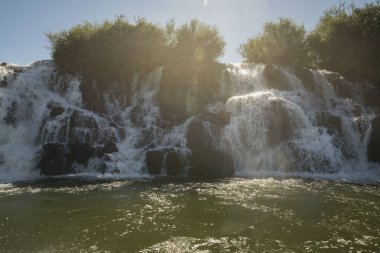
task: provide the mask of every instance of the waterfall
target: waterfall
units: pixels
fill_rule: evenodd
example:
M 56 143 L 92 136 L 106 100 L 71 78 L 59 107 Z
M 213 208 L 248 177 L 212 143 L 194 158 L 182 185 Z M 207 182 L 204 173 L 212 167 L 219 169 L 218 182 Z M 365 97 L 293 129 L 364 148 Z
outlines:
M 84 161 L 74 156 L 65 156 L 75 169 L 71 172 L 94 175 L 119 172 L 116 176 L 138 177 L 147 175 L 146 155 L 149 151 L 162 152 L 164 161 L 169 155 L 173 161 L 181 160 L 182 173 L 186 174 L 191 165 L 192 156 L 196 153 L 199 159 L 207 159 L 207 155 L 201 152 L 214 152 L 216 162 L 229 164 L 230 156 L 237 175 L 248 176 L 265 173 L 295 174 L 300 173 L 338 175 L 343 174 L 364 175 L 378 170 L 378 165 L 367 161 L 367 149 L 372 130 L 371 123 L 376 116 L 377 110 L 364 105 L 366 87 L 347 82 L 338 74 L 320 70 L 304 70 L 301 74 L 291 69 L 279 66 L 269 67 L 261 64 L 253 65 L 232 64 L 227 66 L 226 75 L 220 86 L 219 101 L 208 104 L 194 114 L 188 109 L 189 101 L 197 101 L 191 92 L 195 87 L 177 85 L 175 93 L 167 93 L 165 99 L 183 92 L 175 101 L 183 101 L 183 112 L 190 113 L 184 121 L 170 122 L 163 116 L 166 112 L 157 98 L 160 94 L 164 66 L 146 74 L 137 73 L 130 84 L 123 83 L 123 91 L 130 89 L 130 95 L 117 94 L 115 90 L 104 91 L 102 95 L 107 114 L 96 113 L 87 109 L 80 88 L 82 78 L 57 72 L 52 62 L 44 61 L 23 68 L 12 65 L 0 66 L 0 179 L 5 182 L 24 178 L 33 178 L 39 175 L 38 165 L 44 145 L 54 143 L 74 149 L 73 145 L 85 145 L 92 152 Z M 102 148 L 114 142 L 118 151 L 103 156 Z M 166 175 L 168 169 L 164 165 L 159 174 Z M 196 164 L 208 164 L 198 160 Z
M 235 66 L 229 70 L 238 88 L 235 95 L 226 102 L 226 110 L 231 113 L 231 120 L 224 130 L 224 136 L 227 148 L 233 155 L 237 172 L 242 175 L 250 175 L 262 172 L 278 171 L 283 172 L 300 172 L 323 173 L 348 172 L 368 168 L 375 165 L 366 162 L 366 150 L 370 128 L 370 123 L 374 116 L 374 111 L 355 102 L 355 98 L 349 99 L 336 96 L 334 88 L 327 78 L 328 72 L 324 71 L 311 71 L 313 78 L 313 87 L 305 87 L 292 71 L 278 66 L 274 67 L 278 72 L 283 83 L 289 83 L 285 89 L 280 89 L 263 81 L 259 84 L 255 84 L 255 80 L 264 80 L 264 68 L 259 65 L 253 66 Z M 357 111 L 360 111 L 360 115 L 356 115 Z M 357 128 L 360 123 L 362 129 Z M 245 80 L 249 80 L 248 85 Z

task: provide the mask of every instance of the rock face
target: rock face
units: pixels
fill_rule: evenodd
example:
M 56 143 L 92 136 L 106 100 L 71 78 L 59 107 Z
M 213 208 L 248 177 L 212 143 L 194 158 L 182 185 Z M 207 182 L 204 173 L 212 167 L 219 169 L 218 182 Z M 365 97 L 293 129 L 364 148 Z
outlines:
M 111 143 L 125 138 L 125 129 L 110 117 L 108 116 L 85 112 L 70 108 L 63 110 L 56 106 L 50 113 L 51 117 L 47 117 L 41 125 L 39 137 L 37 139 L 39 143 L 59 142 L 62 143 L 91 143 L 102 144 Z
M 220 84 L 219 79 L 215 78 L 215 74 L 220 66 L 216 65 L 208 69 L 203 69 L 193 72 L 187 71 L 180 67 L 173 67 L 165 68 L 163 71 L 160 89 L 157 95 L 157 101 L 161 110 L 162 117 L 170 123 L 181 123 L 191 116 L 193 116 L 203 111 L 205 106 L 210 103 L 215 102 L 219 99 Z
M 112 146 L 117 147 L 114 143 L 109 143 L 103 146 L 95 146 L 95 144 L 81 143 L 61 144 L 63 143 L 49 143 L 43 145 L 43 151 L 38 165 L 36 166 L 40 169 L 40 173 L 44 175 L 62 175 L 80 172 L 73 165 L 73 163 L 82 164 L 97 172 L 103 173 L 117 173 L 117 170 L 107 167 L 106 161 L 110 159 L 104 154 L 108 155 L 117 151 L 109 148 Z M 105 153 L 106 150 L 109 153 Z
M 145 160 L 148 171 L 150 174 L 157 175 L 161 173 L 162 171 L 163 166 L 164 154 L 162 151 L 158 151 L 154 150 L 153 151 L 149 151 L 146 153 L 146 157 Z
M 148 173 L 154 175 L 164 174 L 165 170 L 167 175 L 172 176 L 180 175 L 183 171 L 186 159 L 178 152 L 172 149 L 168 150 L 151 150 L 146 152 L 145 162 L 147 167 Z
M 267 140 L 269 146 L 274 146 L 281 142 L 288 140 L 292 137 L 293 133 L 294 125 L 290 117 L 288 112 L 284 106 L 280 101 L 276 100 L 272 100 L 265 109 L 266 120 L 266 124 L 268 129 Z
M 271 89 L 286 90 L 291 90 L 292 88 L 292 84 L 289 80 L 284 74 L 281 70 L 275 67 L 271 64 L 266 65 L 266 66 L 264 70 L 264 77 L 266 78 L 268 87 L 273 88 Z
M 234 175 L 234 163 L 231 155 L 223 151 L 219 145 L 223 126 L 229 122 L 228 114 L 224 112 L 214 114 L 209 112 L 207 112 L 200 116 L 189 125 L 187 135 L 186 135 L 188 146 L 192 153 L 190 160 L 190 165 L 191 165 L 189 173 L 192 176 L 203 178 L 230 177 Z
M 380 163 L 380 116 L 379 116 L 375 118 L 372 123 L 372 132 L 370 136 L 370 140 L 369 140 L 367 152 L 368 156 L 368 161 L 379 163 Z
M 60 143 L 51 143 L 43 145 L 43 153 L 40 161 L 38 165 L 40 169 L 40 173 L 46 175 L 62 175 L 76 172 L 71 168 L 72 160 L 70 153 L 65 145 Z

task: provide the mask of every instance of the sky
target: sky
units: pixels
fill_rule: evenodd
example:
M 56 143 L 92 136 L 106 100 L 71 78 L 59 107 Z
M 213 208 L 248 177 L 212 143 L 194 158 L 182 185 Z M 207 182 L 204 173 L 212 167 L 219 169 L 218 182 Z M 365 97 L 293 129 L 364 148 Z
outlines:
M 4 0 L 0 0 L 0 62 L 9 62 L 20 65 L 27 65 L 37 60 L 50 59 L 49 42 L 44 33 L 62 31 L 85 21 L 100 22 L 106 19 L 112 19 L 117 15 L 124 15 L 131 21 L 138 17 L 144 17 L 151 22 L 163 25 L 170 19 L 174 19 L 177 24 L 181 24 L 193 18 L 197 18 L 207 23 L 218 27 L 227 44 L 224 56 L 220 57 L 220 62 L 240 62 L 241 59 L 237 51 L 238 47 L 248 39 L 260 33 L 265 22 L 278 20 L 279 17 L 289 17 L 298 23 L 304 25 L 307 30 L 311 30 L 317 23 L 324 10 L 334 5 L 339 4 L 340 0 L 133 0 Z M 351 1 L 358 7 L 373 1 L 368 0 Z

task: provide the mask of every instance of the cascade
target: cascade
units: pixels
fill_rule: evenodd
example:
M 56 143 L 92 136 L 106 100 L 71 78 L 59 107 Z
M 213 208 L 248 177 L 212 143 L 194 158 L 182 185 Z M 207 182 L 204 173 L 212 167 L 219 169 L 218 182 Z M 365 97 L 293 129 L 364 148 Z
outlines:
M 204 107 L 200 114 L 191 115 L 181 122 L 168 122 L 162 115 L 165 111 L 156 100 L 161 87 L 163 67 L 146 74 L 136 74 L 131 85 L 131 97 L 114 96 L 112 92 L 102 94 L 107 114 L 99 114 L 86 109 L 80 89 L 81 78 L 57 72 L 51 61 L 41 61 L 26 67 L 18 67 L 10 64 L 0 67 L 0 181 L 9 181 L 39 176 L 39 160 L 50 146 L 70 168 L 64 173 L 78 173 L 84 175 L 99 175 L 137 177 L 146 176 L 150 173 L 164 175 L 168 174 L 231 175 L 231 170 L 224 167 L 233 166 L 237 176 L 249 176 L 262 173 L 285 173 L 335 174 L 344 173 L 365 174 L 369 171 L 378 171 L 378 165 L 367 161 L 367 149 L 373 129 L 370 124 L 376 116 L 376 110 L 364 105 L 366 90 L 346 81 L 335 73 L 318 70 L 303 70 L 303 76 L 291 69 L 277 66 L 231 64 L 227 68 L 227 77 L 221 84 L 219 101 Z M 215 170 L 211 173 L 190 169 L 195 164 Z M 192 88 L 184 88 L 183 92 L 188 102 L 193 100 L 191 92 Z M 152 173 L 149 163 L 161 167 Z M 84 148 L 90 150 L 85 154 Z

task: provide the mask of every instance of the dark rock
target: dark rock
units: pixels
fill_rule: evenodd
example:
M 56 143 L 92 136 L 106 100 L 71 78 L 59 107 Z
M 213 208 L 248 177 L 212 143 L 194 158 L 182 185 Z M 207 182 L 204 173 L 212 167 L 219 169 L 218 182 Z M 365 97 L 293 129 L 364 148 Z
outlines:
M 328 112 L 319 112 L 317 113 L 316 114 L 316 122 L 317 126 L 321 126 L 326 128 L 327 129 L 329 134 L 340 134 L 342 130 L 342 124 L 341 117 L 339 116 L 332 115 Z
M 234 163 L 231 155 L 225 152 L 218 150 L 204 150 L 200 151 L 193 151 L 191 158 L 191 162 L 190 175 L 193 176 L 203 178 L 214 178 L 229 177 L 234 176 Z
M 92 113 L 77 110 L 69 107 L 61 117 L 48 117 L 44 119 L 41 125 L 37 141 L 40 143 L 52 142 L 73 143 L 92 143 L 100 145 L 118 141 L 125 138 L 125 129 L 117 123 L 110 117 L 106 115 L 99 115 Z
M 231 116 L 229 112 L 223 111 L 218 112 L 214 113 L 212 112 L 206 111 L 201 115 L 201 119 L 204 121 L 207 121 L 214 125 L 221 126 L 221 127 L 226 125 L 229 124 Z
M 70 144 L 72 158 L 77 162 L 79 163 L 86 164 L 86 166 L 88 161 L 91 157 L 95 156 L 95 146 L 88 143 L 77 143 L 79 142 Z
M 184 165 L 181 160 L 183 160 L 180 158 L 182 158 L 180 154 L 172 151 L 167 154 L 165 158 L 165 164 L 166 170 L 168 175 L 172 176 L 179 175 L 181 172 L 184 166 Z
M 3 79 L 0 80 L 0 87 L 5 87 L 7 84 L 7 77 L 5 76 L 1 78 Z
M 293 136 L 293 129 L 295 128 L 293 123 L 288 113 L 287 108 L 285 108 L 281 101 L 276 100 L 272 100 L 269 104 L 269 106 L 265 108 L 266 112 L 265 111 L 266 119 L 266 124 L 268 129 L 267 138 L 268 145 L 272 146 L 276 145 L 281 142 L 288 140 Z
M 5 67 L 6 65 L 7 67 L 7 63 L 6 62 L 2 62 L 0 65 L 1 66 Z
M 153 151 L 147 151 L 146 154 L 145 160 L 147 168 L 149 173 L 155 175 L 160 174 L 162 171 L 164 159 L 164 152 L 155 150 L 151 150 Z
M 17 104 L 16 102 L 12 102 L 10 106 L 7 109 L 7 114 L 4 118 L 5 123 L 9 125 L 13 125 L 15 127 L 17 123 Z
M 55 117 L 62 114 L 65 110 L 64 108 L 59 106 L 60 107 L 55 107 L 50 111 L 50 115 L 51 117 Z
M 312 91 L 313 91 L 314 87 L 314 79 L 312 71 L 310 69 L 302 68 L 296 68 L 295 70 L 295 74 L 301 81 L 303 85 L 307 90 Z
M 271 64 L 267 64 L 264 70 L 263 74 L 267 81 L 267 84 L 269 88 L 281 90 L 291 90 L 292 88 L 292 84 L 288 78 L 284 75 L 283 71 L 275 67 Z
M 102 92 L 98 87 L 96 82 L 91 80 L 83 80 L 80 85 L 80 90 L 82 94 L 82 98 L 85 105 L 88 110 L 98 113 L 102 114 L 106 114 L 107 113 L 107 109 L 105 103 Z
M 116 152 L 118 152 L 119 151 L 116 144 L 117 143 L 111 142 L 107 143 L 103 146 L 103 147 L 101 151 L 101 155 L 103 156 L 105 154 L 110 154 Z
M 222 71 L 219 65 L 211 65 L 206 68 L 193 69 L 179 66 L 173 67 L 167 67 L 163 69 L 161 82 L 159 91 L 156 98 L 161 111 L 161 117 L 172 125 L 182 123 L 189 117 L 197 114 L 204 110 L 205 105 L 215 102 L 220 98 L 220 79 Z
M 76 172 L 71 168 L 72 160 L 67 149 L 64 144 L 58 143 L 51 143 L 43 145 L 43 152 L 42 156 L 38 165 L 41 174 L 46 175 L 61 175 L 68 174 Z
M 6 160 L 5 156 L 1 151 L 0 154 L 0 165 L 3 165 L 4 164 Z
M 372 122 L 372 130 L 369 141 L 367 151 L 368 157 L 368 161 L 379 163 L 380 163 L 380 116 L 377 116 Z
M 112 160 L 112 156 L 109 154 L 104 154 L 103 157 L 104 161 L 111 161 Z
M 328 157 L 324 156 L 318 152 L 314 152 L 309 150 L 306 150 L 298 145 L 289 141 L 282 149 L 284 150 L 289 164 L 288 171 L 291 172 L 295 172 L 328 173 L 332 173 L 337 172 L 340 168 L 333 167 Z
M 102 159 L 100 158 L 90 158 L 88 162 L 87 167 L 88 168 L 94 171 L 99 172 L 103 174 L 107 173 L 108 170 L 106 162 Z
M 213 123 L 204 120 L 210 119 L 210 115 L 206 114 L 195 119 L 188 127 L 188 130 L 186 135 L 188 148 L 191 150 L 192 154 L 190 160 L 190 175 L 192 176 L 205 178 L 220 177 L 228 177 L 234 175 L 234 165 L 232 157 L 227 153 L 221 150 L 220 149 L 218 144 L 220 141 L 223 127 L 227 120 L 217 120 Z

